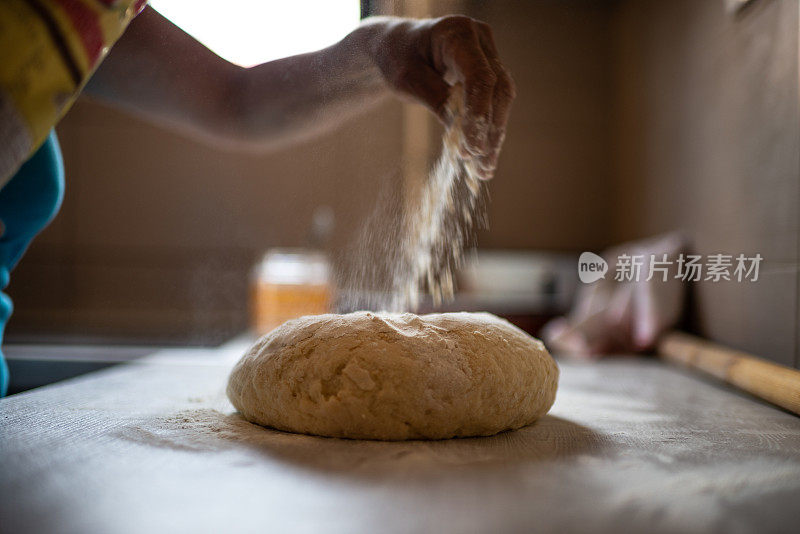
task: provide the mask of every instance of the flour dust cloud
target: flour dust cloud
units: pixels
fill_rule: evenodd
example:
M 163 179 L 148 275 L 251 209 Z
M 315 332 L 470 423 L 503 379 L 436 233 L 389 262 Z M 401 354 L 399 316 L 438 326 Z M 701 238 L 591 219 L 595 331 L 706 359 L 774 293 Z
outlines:
M 408 202 L 389 194 L 380 199 L 348 253 L 351 257 L 338 274 L 337 311 L 345 312 L 363 309 L 379 311 L 412 311 L 417 309 L 422 295 L 428 293 L 436 304 L 453 298 L 455 271 L 462 261 L 465 247 L 472 245 L 476 230 L 487 226 L 486 209 L 487 193 L 485 184 L 479 178 L 474 162 L 461 156 L 458 151 L 463 139 L 463 91 L 458 87 L 452 91 L 447 107 L 452 122 L 444 133 L 441 152 L 426 181 Z

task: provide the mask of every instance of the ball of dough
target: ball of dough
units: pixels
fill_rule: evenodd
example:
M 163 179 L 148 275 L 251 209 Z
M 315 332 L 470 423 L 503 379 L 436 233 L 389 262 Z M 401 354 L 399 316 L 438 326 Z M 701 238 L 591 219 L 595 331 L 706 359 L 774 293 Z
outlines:
M 554 402 L 559 370 L 542 343 L 501 318 L 485 313 L 450 313 L 423 315 L 357 312 L 343 315 L 332 314 L 308 316 L 287 322 L 260 339 L 241 359 L 230 374 L 227 397 L 248 421 L 280 430 L 342 438 L 389 440 L 453 438 L 459 436 L 485 436 L 531 424 L 547 412 Z

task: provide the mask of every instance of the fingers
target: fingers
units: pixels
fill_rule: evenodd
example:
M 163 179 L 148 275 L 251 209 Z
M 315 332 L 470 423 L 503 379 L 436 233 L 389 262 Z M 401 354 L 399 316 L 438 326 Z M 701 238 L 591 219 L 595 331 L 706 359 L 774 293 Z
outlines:
M 505 137 L 506 126 L 510 113 L 511 105 L 516 95 L 516 89 L 513 81 L 507 70 L 500 61 L 490 27 L 484 23 L 478 22 L 477 27 L 479 38 L 485 54 L 497 77 L 493 92 L 492 111 L 488 134 L 488 141 L 489 149 L 479 160 L 479 165 L 492 174 L 497 165 L 497 161 L 502 144 Z
M 472 20 L 466 17 L 447 17 L 438 23 L 434 34 L 435 46 L 441 50 L 439 70 L 446 74 L 451 80 L 463 84 L 465 112 L 464 134 L 466 143 L 462 149 L 465 157 L 476 158 L 488 152 L 489 124 L 492 113 L 493 95 L 496 78 L 495 72 L 483 51 L 477 31 Z
M 434 65 L 443 73 L 463 84 L 466 115 L 464 125 L 465 144 L 462 148 L 462 155 L 475 161 L 482 178 L 491 178 L 496 167 L 499 151 L 505 135 L 505 129 L 515 92 L 513 82 L 500 61 L 489 25 L 466 17 L 456 16 L 443 18 L 434 27 L 433 41 L 434 49 Z
M 496 81 L 496 75 L 484 55 L 478 44 L 477 35 L 474 35 L 474 46 L 466 47 L 458 47 L 453 53 L 454 61 L 462 72 L 461 81 L 463 85 L 466 120 L 464 126 L 464 133 L 467 144 L 466 148 L 470 155 L 474 157 L 484 154 L 489 150 L 488 132 L 490 119 L 492 115 L 493 94 Z
M 385 27 L 375 53 L 376 61 L 390 87 L 414 98 L 429 107 L 446 126 L 451 120 L 445 107 L 451 90 L 457 88 L 463 92 L 464 114 L 462 122 L 463 139 L 460 151 L 462 156 L 473 161 L 480 176 L 487 179 L 492 177 L 504 137 L 511 104 L 515 95 L 514 83 L 500 61 L 490 28 L 486 24 L 464 16 L 449 16 L 434 20 L 418 21 L 401 20 Z
M 443 79 L 441 75 L 428 65 L 423 63 L 402 77 L 402 81 L 399 85 L 400 90 L 409 94 L 418 99 L 436 115 L 442 123 L 448 126 L 451 118 L 446 111 L 445 105 L 449 96 L 450 87 Z

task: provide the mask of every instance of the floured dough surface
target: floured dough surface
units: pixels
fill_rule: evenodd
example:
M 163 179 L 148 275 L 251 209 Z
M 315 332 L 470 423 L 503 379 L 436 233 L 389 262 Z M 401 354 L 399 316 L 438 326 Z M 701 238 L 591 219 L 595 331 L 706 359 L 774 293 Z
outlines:
M 235 407 L 251 422 L 286 431 L 345 438 L 390 440 L 446 438 L 489 435 L 530 424 L 546 413 L 554 403 L 559 370 L 541 342 L 501 318 L 485 313 L 452 313 L 421 315 L 357 312 L 343 315 L 332 314 L 302 317 L 285 323 L 259 340 L 233 368 L 226 393 Z

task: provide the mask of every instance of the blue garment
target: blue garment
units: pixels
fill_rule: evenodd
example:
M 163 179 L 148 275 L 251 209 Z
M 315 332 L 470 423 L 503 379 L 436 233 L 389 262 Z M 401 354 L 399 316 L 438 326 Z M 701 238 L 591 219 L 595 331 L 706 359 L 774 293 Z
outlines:
M 51 221 L 60 208 L 64 191 L 64 167 L 56 135 L 53 130 L 44 143 L 0 191 L 0 220 L 3 224 L 4 230 L 0 238 L 0 291 L 8 286 L 10 274 L 24 253 L 32 239 Z M 0 347 L 5 327 L 13 309 L 12 301 L 7 294 L 0 292 Z M 9 378 L 7 365 L 0 350 L 0 397 L 6 394 Z

